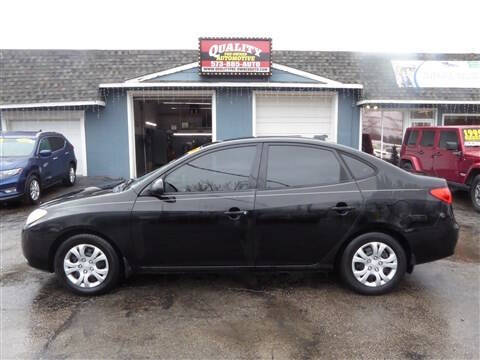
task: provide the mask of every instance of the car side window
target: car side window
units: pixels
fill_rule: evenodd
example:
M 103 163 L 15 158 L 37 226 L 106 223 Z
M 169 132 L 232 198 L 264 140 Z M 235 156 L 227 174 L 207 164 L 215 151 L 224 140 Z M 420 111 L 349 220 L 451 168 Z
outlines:
M 375 169 L 366 163 L 348 155 L 342 153 L 342 157 L 356 180 L 363 179 L 370 177 L 375 175 Z
M 457 132 L 455 131 L 442 131 L 440 132 L 439 147 L 445 149 L 447 148 L 446 143 L 449 142 L 456 142 L 458 145 L 458 139 Z
M 65 139 L 61 137 L 51 137 L 50 140 L 52 148 L 52 151 L 56 151 L 61 149 L 64 147 L 65 143 Z
M 50 140 L 50 138 L 42 138 L 39 145 L 39 152 L 43 150 L 48 150 L 52 151 L 52 146 Z
M 312 147 L 288 145 L 270 145 L 268 152 L 267 170 L 266 189 L 279 189 L 291 187 L 300 187 L 322 185 L 336 184 L 348 179 L 347 174 L 332 151 Z
M 250 176 L 255 159 L 256 153 L 256 146 L 246 146 L 226 149 L 213 152 L 200 157 L 181 166 L 167 175 L 164 181 L 166 192 L 201 192 L 238 191 L 251 189 Z
M 435 132 L 434 130 L 425 130 L 422 132 L 422 136 L 420 144 L 425 147 L 433 147 L 434 144 Z
M 414 130 L 412 131 L 411 131 L 407 141 L 407 145 L 416 145 L 418 137 L 418 130 Z

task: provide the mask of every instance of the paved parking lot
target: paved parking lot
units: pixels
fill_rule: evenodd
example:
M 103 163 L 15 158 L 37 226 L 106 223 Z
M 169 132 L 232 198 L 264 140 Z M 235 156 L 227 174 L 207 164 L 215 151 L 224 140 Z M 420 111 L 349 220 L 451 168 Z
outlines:
M 29 268 L 22 257 L 20 246 L 20 229 L 32 208 L 16 205 L 0 206 L 1 304 L 1 358 L 200 358 L 204 359 L 227 358 L 390 358 L 422 359 L 427 358 L 478 358 L 480 351 L 480 215 L 474 212 L 465 194 L 455 194 L 455 214 L 462 228 L 456 255 L 447 259 L 417 267 L 412 275 L 407 275 L 397 290 L 390 294 L 379 297 L 359 296 L 343 288 L 335 277 L 322 274 L 261 274 L 257 276 L 235 275 L 190 275 L 134 276 L 112 293 L 101 297 L 89 298 L 75 296 L 60 287 L 53 275 Z M 80 179 L 78 187 L 102 183 L 109 180 L 101 178 Z M 71 190 L 60 187 L 48 191 L 46 199 Z

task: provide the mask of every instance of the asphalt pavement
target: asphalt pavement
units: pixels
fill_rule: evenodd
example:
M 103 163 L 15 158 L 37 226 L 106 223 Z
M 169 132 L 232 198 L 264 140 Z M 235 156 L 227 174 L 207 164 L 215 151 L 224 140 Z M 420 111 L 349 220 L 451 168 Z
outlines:
M 20 230 L 32 207 L 15 204 L 0 207 L 1 359 L 20 358 L 61 358 L 132 359 L 139 358 L 239 359 L 388 358 L 424 359 L 433 358 L 464 359 L 480 358 L 480 215 L 474 212 L 465 193 L 454 194 L 455 215 L 462 228 L 456 254 L 450 258 L 418 266 L 393 293 L 377 297 L 360 296 L 344 288 L 334 275 L 305 273 L 244 275 L 180 275 L 134 276 L 108 295 L 92 298 L 75 296 L 61 287 L 54 275 L 29 268 L 22 255 L 20 245 Z M 80 178 L 76 188 L 104 183 L 110 180 L 103 178 Z M 73 190 L 57 186 L 46 193 L 45 200 Z

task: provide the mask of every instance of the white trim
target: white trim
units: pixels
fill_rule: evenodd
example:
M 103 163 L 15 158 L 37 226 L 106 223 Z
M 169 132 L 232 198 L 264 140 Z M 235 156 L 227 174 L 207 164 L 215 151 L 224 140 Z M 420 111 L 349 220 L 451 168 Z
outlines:
M 132 83 L 141 82 L 152 79 L 158 77 L 164 76 L 190 69 L 195 67 L 199 67 L 199 63 L 198 62 L 194 62 L 194 63 L 187 64 L 173 68 L 158 72 L 146 75 L 145 75 L 125 81 L 125 83 Z
M 134 111 L 133 100 L 134 94 L 131 92 L 127 92 L 127 117 L 128 135 L 129 157 L 129 172 L 130 178 L 136 178 L 136 159 L 135 138 L 135 132 Z
M 359 147 L 358 151 L 362 151 L 363 139 L 363 110 L 361 107 L 359 110 L 359 143 L 358 141 Z
M 362 89 L 364 85 L 356 84 L 328 84 L 306 83 L 294 83 L 272 82 L 169 82 L 147 83 L 135 83 L 106 83 L 98 85 L 101 88 L 125 88 L 129 89 L 142 88 L 163 88 L 167 87 L 172 88 L 216 88 L 220 87 L 231 88 L 284 88 L 329 89 L 343 88 L 356 89 Z
M 86 132 L 85 125 L 85 111 L 82 111 L 82 113 L 80 119 L 80 135 L 81 141 L 83 144 L 83 151 L 81 155 L 84 166 L 83 176 L 87 176 L 88 174 L 87 153 Z
M 300 70 L 287 66 L 274 63 L 273 62 L 272 67 L 272 68 L 290 73 L 299 76 L 313 80 L 326 83 L 328 84 L 337 85 L 345 85 L 340 82 L 336 81 L 320 76 Z
M 334 95 L 332 103 L 333 117 L 333 131 L 334 143 L 338 143 L 338 112 L 339 114 L 338 108 L 339 104 L 338 97 L 338 93 L 337 91 Z
M 212 120 L 211 118 L 212 124 L 212 142 L 218 141 L 217 140 L 217 127 L 216 108 L 216 91 L 213 91 L 212 95 L 211 106 L 211 112 Z
M 256 98 L 256 92 L 254 91 L 252 91 L 252 136 L 255 137 L 256 137 Z
M 442 100 L 363 100 L 357 102 L 356 105 L 371 104 L 480 104 L 480 101 L 464 101 Z
M 480 116 L 480 113 L 468 113 L 470 114 L 462 113 L 443 113 L 442 116 L 442 126 L 445 126 L 445 116 L 467 116 L 465 117 L 474 116 Z
M 61 102 L 39 103 L 32 103 L 16 104 L 12 104 L 0 105 L 1 110 L 7 109 L 28 108 L 52 107 L 62 107 L 85 106 L 105 106 L 105 101 L 74 101 L 72 102 Z

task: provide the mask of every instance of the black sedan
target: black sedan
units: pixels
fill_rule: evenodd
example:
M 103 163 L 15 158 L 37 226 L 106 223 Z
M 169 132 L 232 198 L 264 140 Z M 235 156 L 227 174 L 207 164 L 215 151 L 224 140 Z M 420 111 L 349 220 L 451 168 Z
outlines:
M 195 150 L 155 171 L 135 180 L 130 180 L 111 188 L 89 188 L 46 203 L 31 213 L 22 232 L 23 253 L 31 266 L 55 273 L 63 284 L 75 293 L 92 295 L 106 292 L 131 273 L 153 273 L 203 271 L 279 270 L 337 270 L 346 284 L 352 289 L 362 294 L 380 294 L 390 291 L 414 265 L 450 256 L 454 253 L 459 229 L 453 214 L 451 194 L 444 180 L 412 174 L 374 157 L 345 147 L 311 139 L 297 138 L 251 138 L 214 143 Z

